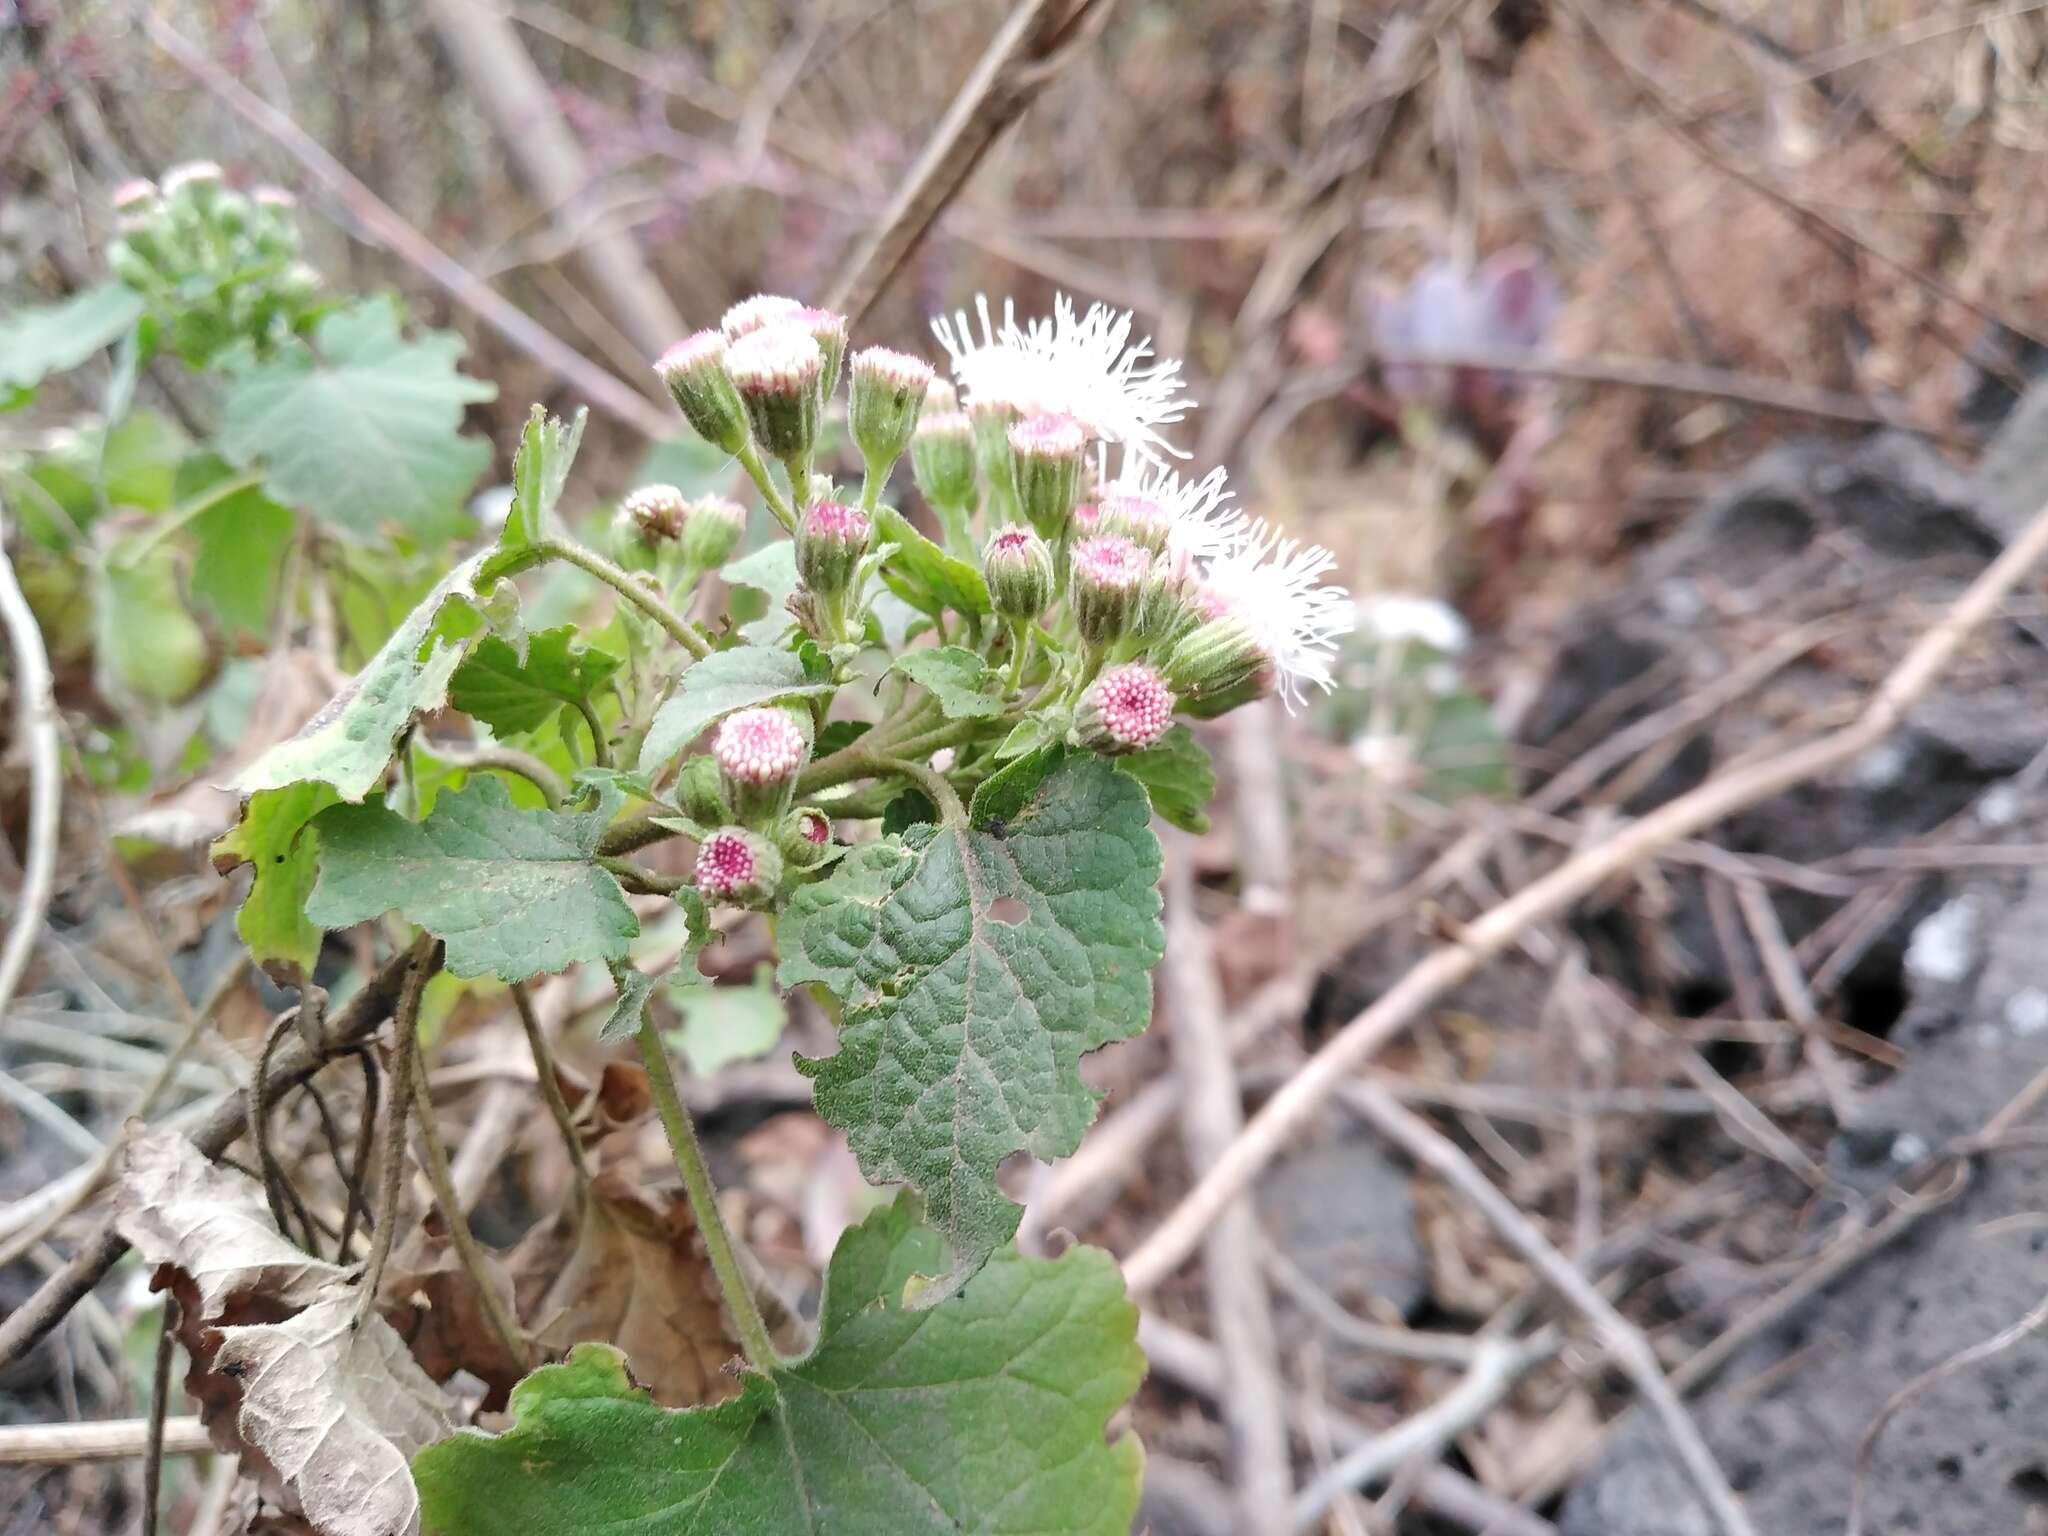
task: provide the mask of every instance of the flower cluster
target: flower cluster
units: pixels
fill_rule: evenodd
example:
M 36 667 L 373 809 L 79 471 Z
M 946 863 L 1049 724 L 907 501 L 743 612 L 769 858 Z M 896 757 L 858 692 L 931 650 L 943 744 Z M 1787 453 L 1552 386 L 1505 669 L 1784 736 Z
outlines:
M 970 790 L 1018 752 L 1059 741 L 1112 756 L 1158 746 L 1178 717 L 1211 718 L 1262 696 L 1298 705 L 1309 688 L 1329 689 L 1337 644 L 1354 620 L 1347 594 L 1323 581 L 1336 561 L 1235 507 L 1223 469 L 1188 474 L 1166 434 L 1188 411 L 1177 361 L 1156 359 L 1127 314 L 1059 299 L 1051 316 L 1022 323 L 1007 304 L 998 324 L 988 304 L 933 324 L 953 377 L 903 352 L 874 347 L 848 357 L 845 319 L 776 295 L 756 295 L 669 350 L 655 365 L 690 424 L 737 460 L 792 539 L 798 585 L 787 611 L 842 683 L 896 623 L 911 642 L 925 629 L 980 658 L 982 682 L 958 679 L 1002 708 L 964 710 L 896 690 L 896 712 L 870 728 L 861 755 L 945 780 L 934 796 Z M 823 856 L 835 810 L 793 806 L 829 705 L 810 711 L 771 706 L 726 717 L 705 768 L 684 773 L 678 794 L 718 830 L 699 881 L 728 900 L 751 900 L 758 879 L 738 877 L 740 855 L 804 870 Z M 644 544 L 688 539 L 700 514 L 668 487 L 645 487 L 626 503 L 624 521 Z M 848 383 L 845 417 L 859 487 L 838 481 L 820 446 L 842 375 Z M 939 535 L 928 539 L 884 499 L 904 458 Z M 856 794 L 831 806 L 868 805 Z
M 124 183 L 113 195 L 118 235 L 108 249 L 108 265 L 116 279 L 139 294 L 166 323 L 170 346 L 192 367 L 202 367 L 234 343 L 247 340 L 263 348 L 282 340 L 308 318 L 319 298 L 319 275 L 301 259 L 294 197 L 278 187 L 261 186 L 246 194 L 227 185 L 220 165 L 193 161 L 170 169 L 159 184 L 140 179 Z

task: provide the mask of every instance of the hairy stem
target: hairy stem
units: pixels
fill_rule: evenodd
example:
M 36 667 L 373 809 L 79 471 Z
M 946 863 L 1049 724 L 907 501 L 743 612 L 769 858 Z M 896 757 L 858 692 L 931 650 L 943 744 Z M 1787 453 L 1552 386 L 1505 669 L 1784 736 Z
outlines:
M 646 895 L 672 895 L 691 882 L 681 878 L 657 874 L 620 857 L 600 856 L 597 862 L 617 879 L 630 893 Z
M 526 780 L 537 789 L 550 809 L 558 809 L 569 789 L 547 764 L 532 754 L 502 745 L 474 746 L 426 741 L 421 744 L 436 757 L 454 766 L 472 770 L 492 770 L 510 773 Z
M 537 541 L 524 553 L 531 558 L 522 562 L 528 564 L 554 558 L 575 566 L 610 586 L 622 597 L 644 612 L 697 660 L 710 655 L 712 647 L 687 621 L 673 611 L 653 592 L 633 579 L 629 573 L 594 551 L 565 540 L 547 539 Z
M 958 827 L 966 825 L 967 815 L 965 807 L 957 792 L 945 777 L 925 764 L 897 758 L 877 757 L 873 763 L 877 769 L 895 773 L 912 781 L 929 797 L 948 826 Z
M 513 983 L 510 991 L 534 1060 L 542 1096 L 555 1123 L 570 1161 L 579 1190 L 587 1184 L 590 1176 L 587 1160 L 557 1074 L 550 1046 L 525 984 Z
M 486 1314 L 509 1358 L 525 1367 L 530 1353 L 521 1329 L 502 1288 L 492 1283 L 484 1256 L 474 1236 L 454 1184 L 446 1148 L 439 1131 L 426 1074 L 415 1071 L 411 1077 L 411 1090 L 419 1124 L 423 1165 L 458 1256 L 480 1296 Z
M 703 1236 L 715 1275 L 737 1326 L 747 1360 L 754 1369 L 765 1374 L 780 1362 L 751 1288 L 746 1279 L 716 1201 L 715 1190 L 693 1124 L 683 1106 L 664 1045 L 648 1013 L 643 1009 L 636 1040 L 693 1214 Z
M 582 716 L 590 733 L 594 766 L 608 768 L 614 765 L 607 735 L 600 718 L 590 700 L 586 698 L 578 698 L 573 703 Z
M 395 1044 L 387 1102 L 377 1219 L 356 1305 L 354 1324 L 358 1327 L 374 1312 L 380 1280 L 392 1249 L 403 1182 L 405 1122 L 410 1105 L 419 1008 L 424 986 L 434 966 L 438 942 L 424 935 L 414 946 L 394 1018 Z
M 755 446 L 749 439 L 741 448 L 736 456 L 740 465 L 760 491 L 769 510 L 787 532 L 793 535 L 796 530 L 796 519 Z

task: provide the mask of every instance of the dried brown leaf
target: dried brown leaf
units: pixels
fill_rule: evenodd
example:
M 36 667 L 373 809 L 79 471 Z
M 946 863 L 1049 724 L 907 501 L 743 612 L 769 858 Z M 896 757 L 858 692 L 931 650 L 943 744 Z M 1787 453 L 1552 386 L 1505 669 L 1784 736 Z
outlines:
M 721 1400 L 737 1392 L 738 1380 L 724 1368 L 743 1351 L 724 1309 L 703 1243 L 684 1199 L 659 1199 L 636 1188 L 623 1174 L 611 1170 L 592 1180 L 584 1200 L 527 1236 L 509 1257 L 522 1319 L 537 1344 L 557 1357 L 579 1342 L 608 1341 L 626 1352 L 634 1378 L 666 1406 L 686 1406 Z
M 216 1445 L 241 1457 L 244 1468 L 287 1513 L 301 1513 L 320 1536 L 410 1536 L 418 1527 L 418 1499 L 408 1468 L 414 1452 L 455 1430 L 454 1403 L 416 1364 L 402 1339 L 378 1316 L 356 1323 L 350 1270 L 306 1256 L 277 1233 L 255 1181 L 212 1165 L 189 1141 L 171 1132 L 144 1132 L 129 1139 L 113 1204 L 117 1229 L 157 1271 L 155 1284 L 172 1290 L 180 1303 L 180 1339 L 192 1360 L 186 1384 Z

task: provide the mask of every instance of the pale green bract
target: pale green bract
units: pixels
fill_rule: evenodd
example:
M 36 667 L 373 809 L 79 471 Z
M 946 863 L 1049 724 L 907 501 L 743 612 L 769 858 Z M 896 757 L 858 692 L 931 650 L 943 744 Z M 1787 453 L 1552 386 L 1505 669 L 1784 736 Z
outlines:
M 925 1195 L 931 1218 L 953 1247 L 953 1267 L 919 1299 L 926 1303 L 957 1291 L 1015 1230 L 1021 1212 L 996 1186 L 996 1167 L 1016 1151 L 1049 1160 L 1073 1152 L 1094 1115 L 1097 1095 L 1081 1081 L 1077 1064 L 1084 1053 L 1143 1031 L 1151 1011 L 1150 971 L 1164 950 L 1157 882 L 1162 864 L 1144 789 L 1107 762 L 1052 750 L 1022 759 L 981 786 L 967 827 L 927 824 L 855 850 L 827 878 L 792 895 L 780 926 L 782 984 L 821 983 L 845 1004 L 838 1054 L 798 1065 L 813 1078 L 818 1113 L 846 1131 L 863 1172 L 874 1182 L 906 1181 Z
M 495 1438 L 468 1430 L 417 1453 L 413 1465 L 422 1500 L 424 1536 L 572 1536 L 627 1529 L 645 1536 L 1127 1536 L 1136 1509 L 1143 1456 L 1134 1436 L 1105 1439 L 1107 1421 L 1136 1388 L 1144 1366 L 1135 1342 L 1136 1312 L 1107 1253 L 1079 1246 L 1053 1261 L 998 1253 L 965 1292 L 926 1310 L 908 1310 L 900 1299 L 917 1276 L 945 1267 L 939 1236 L 917 1223 L 915 1199 L 906 1194 L 842 1236 L 826 1277 L 818 1345 L 803 1359 L 745 1378 L 739 1397 L 705 1409 L 665 1410 L 630 1383 L 622 1356 L 608 1345 L 579 1345 L 564 1364 L 540 1368 L 512 1390 L 513 1428 Z

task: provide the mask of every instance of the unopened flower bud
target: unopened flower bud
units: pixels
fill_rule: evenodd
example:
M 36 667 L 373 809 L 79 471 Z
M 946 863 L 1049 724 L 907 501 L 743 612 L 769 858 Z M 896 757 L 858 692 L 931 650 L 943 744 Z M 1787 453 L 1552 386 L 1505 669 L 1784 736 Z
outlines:
M 802 807 L 791 812 L 782 822 L 780 849 L 787 864 L 802 869 L 815 867 L 825 856 L 831 844 L 832 826 L 828 817 L 816 807 Z
M 999 508 L 1007 508 L 1013 513 L 1016 494 L 1015 456 L 1009 442 L 1008 432 L 1021 418 L 1013 406 L 995 400 L 976 400 L 967 410 L 973 432 L 977 464 L 981 475 L 989 486 Z
M 779 820 L 789 806 L 797 776 L 809 758 L 811 739 L 806 720 L 786 709 L 770 706 L 742 710 L 725 718 L 715 735 L 711 754 L 718 767 L 722 791 L 737 820 L 751 826 L 768 826 Z
M 923 410 L 926 416 L 955 413 L 961 411 L 957 392 L 951 382 L 935 374 L 927 386 Z
M 155 183 L 145 178 L 136 178 L 122 183 L 112 194 L 111 204 L 115 212 L 126 217 L 135 217 L 154 212 L 160 205 L 159 191 Z
M 691 820 L 706 826 L 722 825 L 732 819 L 733 811 L 725 797 L 719 765 L 715 758 L 705 753 L 686 759 L 679 769 L 673 791 L 675 802 Z
M 1111 755 L 1142 750 L 1156 744 L 1170 728 L 1177 698 L 1157 672 L 1143 663 L 1135 662 L 1105 670 L 1089 687 L 1075 716 L 1075 739 L 1087 749 Z
M 783 460 L 804 460 L 816 443 L 821 411 L 819 387 L 826 360 L 817 342 L 804 331 L 790 326 L 770 325 L 751 331 L 730 346 L 725 365 L 744 405 L 756 438 L 767 452 Z
M 1190 705 L 1237 694 L 1250 684 L 1254 698 L 1270 691 L 1274 680 L 1272 657 L 1251 626 L 1238 616 L 1228 615 L 1203 622 L 1180 638 L 1169 653 L 1161 671 L 1170 685 Z
M 300 246 L 299 233 L 295 219 L 296 199 L 289 191 L 275 186 L 260 186 L 252 192 L 253 215 L 251 225 L 254 242 L 260 254 L 270 258 L 281 258 L 296 254 Z
M 1102 497 L 1098 504 L 1100 531 L 1122 534 L 1155 554 L 1165 550 L 1173 525 L 1173 517 L 1169 509 L 1150 497 L 1126 493 L 1113 493 Z
M 702 330 L 674 344 L 656 361 L 655 368 L 693 429 L 724 453 L 737 453 L 747 444 L 749 433 L 747 412 L 726 366 L 727 340 L 719 331 Z
M 977 480 L 974 430 L 969 417 L 957 411 L 930 414 L 930 397 L 928 393 L 926 411 L 918 423 L 910 445 L 915 481 L 927 500 L 937 507 L 967 507 L 975 500 Z
M 1132 627 L 1151 559 L 1145 550 L 1122 535 L 1099 534 L 1074 543 L 1069 558 L 1069 598 L 1077 628 L 1085 641 L 1098 646 L 1119 638 Z
M 771 904 L 782 881 L 783 859 L 774 844 L 740 827 L 723 827 L 706 838 L 700 848 L 694 870 L 694 885 L 706 900 L 759 910 Z
M 794 312 L 783 322 L 810 336 L 818 344 L 824 363 L 818 385 L 821 406 L 836 392 L 846 351 L 849 323 L 844 315 L 820 308 L 805 307 Z
M 803 310 L 805 306 L 795 299 L 780 295 L 756 294 L 728 308 L 722 317 L 721 328 L 727 338 L 734 341 L 769 324 L 786 319 Z
M 210 207 L 221 188 L 223 173 L 220 165 L 211 161 L 194 161 L 178 165 L 166 173 L 162 182 L 163 195 L 168 201 L 187 204 L 203 215 Z
M 822 596 L 835 597 L 849 587 L 872 534 L 872 523 L 859 508 L 836 502 L 819 502 L 808 509 L 800 522 L 795 542 L 796 565 L 805 588 Z
M 1024 516 L 1043 537 L 1056 538 L 1066 528 L 1080 493 L 1087 438 L 1081 424 L 1070 417 L 1040 414 L 1011 426 L 1006 436 L 1014 461 L 1014 475 L 1019 507 Z
M 286 309 L 303 309 L 316 299 L 320 286 L 319 273 L 305 262 L 293 262 L 278 274 L 273 290 Z
M 139 241 L 126 237 L 115 239 L 109 246 L 106 259 L 109 270 L 118 281 L 131 289 L 146 290 L 154 287 L 162 280 L 154 266 L 138 247 Z
M 620 509 L 636 530 L 642 542 L 651 547 L 676 540 L 683 531 L 687 514 L 687 505 L 680 489 L 670 484 L 654 483 L 637 488 L 624 499 Z
M 699 498 L 687 506 L 680 535 L 680 553 L 685 563 L 698 571 L 715 569 L 730 557 L 745 528 L 746 512 L 739 504 L 723 496 L 711 494 Z
M 1051 599 L 1054 573 L 1052 553 L 1045 541 L 1028 528 L 1012 523 L 992 534 L 984 551 L 984 570 L 993 610 L 999 615 L 1014 622 L 1035 619 Z
M 250 229 L 252 217 L 252 205 L 247 197 L 232 189 L 223 189 L 217 194 L 209 211 L 211 221 L 222 234 L 231 239 L 240 236 Z
M 854 441 L 866 464 L 878 473 L 894 463 L 911 443 L 932 374 L 931 367 L 915 357 L 885 348 L 873 347 L 858 353 L 852 361 L 848 424 Z

